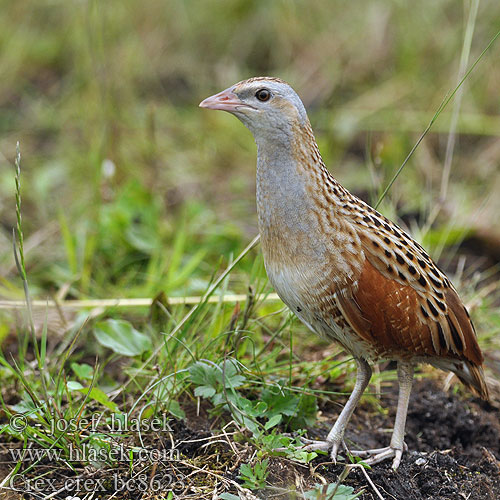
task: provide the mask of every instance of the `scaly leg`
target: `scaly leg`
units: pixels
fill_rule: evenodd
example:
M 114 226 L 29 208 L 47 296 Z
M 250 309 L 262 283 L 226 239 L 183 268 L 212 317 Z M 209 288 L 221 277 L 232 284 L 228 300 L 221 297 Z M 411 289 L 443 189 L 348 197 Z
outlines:
M 409 400 L 412 386 L 413 376 L 413 364 L 405 361 L 398 361 L 398 370 L 399 393 L 396 417 L 391 441 L 389 447 L 377 449 L 361 451 L 351 451 L 352 454 L 361 457 L 370 457 L 365 463 L 372 465 L 382 461 L 386 459 L 394 457 L 392 468 L 395 470 L 399 467 L 405 446 L 404 439 L 404 434 Z
M 355 359 L 357 364 L 357 371 L 356 382 L 353 391 L 331 430 L 328 435 L 325 441 L 312 441 L 304 447 L 307 451 L 322 450 L 324 451 L 331 450 L 331 458 L 335 463 L 338 451 L 343 440 L 345 429 L 360 399 L 370 380 L 372 372 L 368 363 L 363 359 Z

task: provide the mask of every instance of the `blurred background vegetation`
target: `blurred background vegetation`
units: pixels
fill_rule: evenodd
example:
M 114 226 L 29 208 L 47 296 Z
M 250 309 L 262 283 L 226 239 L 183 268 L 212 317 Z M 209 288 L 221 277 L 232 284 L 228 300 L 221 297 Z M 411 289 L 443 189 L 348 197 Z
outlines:
M 276 75 L 290 82 L 305 101 L 327 166 L 344 185 L 370 202 L 374 202 L 447 94 L 456 84 L 470 3 L 453 0 L 336 2 L 330 1 L 175 1 L 20 0 L 1 2 L 0 26 L 0 298 L 22 298 L 22 288 L 13 262 L 11 228 L 15 225 L 14 162 L 16 141 L 20 141 L 22 157 L 23 209 L 27 266 L 32 295 L 42 298 L 59 293 L 66 298 L 152 297 L 162 290 L 171 295 L 200 294 L 223 261 L 240 251 L 257 232 L 254 202 L 255 148 L 251 134 L 230 115 L 199 110 L 199 100 L 244 78 L 257 75 Z M 451 274 L 461 270 L 467 278 L 489 269 L 487 279 L 497 272 L 500 198 L 500 47 L 495 44 L 465 83 L 449 187 L 442 197 L 442 171 L 452 106 L 447 107 L 400 177 L 382 206 L 382 212 L 406 225 Z M 469 66 L 500 27 L 500 3 L 495 0 L 481 1 L 475 22 Z M 259 253 L 257 249 L 232 275 L 231 291 L 244 291 L 250 282 L 247 275 Z M 476 254 L 464 261 L 459 255 Z

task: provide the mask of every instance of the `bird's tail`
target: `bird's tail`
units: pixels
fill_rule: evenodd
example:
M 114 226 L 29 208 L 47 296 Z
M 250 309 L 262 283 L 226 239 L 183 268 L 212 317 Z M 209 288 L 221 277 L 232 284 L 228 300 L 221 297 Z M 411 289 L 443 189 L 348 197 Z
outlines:
M 485 378 L 482 366 L 479 366 L 469 361 L 465 361 L 453 367 L 452 370 L 456 375 L 464 384 L 467 387 L 475 394 L 485 400 L 489 400 L 489 395 L 488 388 L 485 381 Z
M 489 400 L 489 394 L 482 366 L 467 360 L 463 360 L 440 358 L 430 363 L 436 367 L 446 371 L 452 371 L 467 388 L 476 395 L 485 400 Z

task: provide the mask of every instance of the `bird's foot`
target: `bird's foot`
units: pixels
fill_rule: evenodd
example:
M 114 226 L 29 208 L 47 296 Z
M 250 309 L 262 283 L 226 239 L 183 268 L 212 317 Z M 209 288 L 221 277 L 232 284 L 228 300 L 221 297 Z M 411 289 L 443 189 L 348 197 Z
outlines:
M 334 464 L 336 464 L 337 456 L 340 447 L 344 442 L 341 440 L 328 441 L 326 440 L 312 440 L 302 437 L 300 438 L 303 443 L 303 445 L 300 449 L 304 451 L 321 451 L 326 452 L 330 451 L 330 456 Z
M 323 440 L 313 440 L 302 437 L 300 439 L 303 445 L 299 450 L 308 451 L 318 451 L 329 452 L 333 463 L 337 464 L 337 456 L 341 445 L 348 454 L 361 458 L 366 465 L 373 465 L 392 458 L 393 462 L 392 467 L 395 471 L 400 465 L 403 452 L 409 450 L 405 442 L 402 448 L 388 447 L 364 450 L 349 450 L 342 439 L 333 441 Z M 276 451 L 286 451 L 284 447 L 283 449 L 276 449 Z
M 390 446 L 383 448 L 372 449 L 366 450 L 350 450 L 350 454 L 358 457 L 364 459 L 363 462 L 369 465 L 373 465 L 381 462 L 388 459 L 393 458 L 393 462 L 392 467 L 394 471 L 399 467 L 401 460 L 403 452 L 408 450 L 406 443 L 403 443 L 403 448 L 395 448 Z

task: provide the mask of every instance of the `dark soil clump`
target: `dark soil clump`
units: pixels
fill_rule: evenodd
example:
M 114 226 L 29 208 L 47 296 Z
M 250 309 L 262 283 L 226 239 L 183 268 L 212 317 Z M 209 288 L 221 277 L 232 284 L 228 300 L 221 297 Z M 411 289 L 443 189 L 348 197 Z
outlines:
M 458 449 L 479 460 L 483 456 L 481 448 L 486 448 L 500 460 L 500 430 L 499 411 L 487 403 L 477 399 L 464 401 L 440 391 L 429 381 L 423 381 L 416 388 L 416 394 L 410 405 L 409 412 L 406 441 L 410 449 L 429 452 L 439 449 L 443 450 L 451 448 Z
M 483 457 L 479 460 L 474 462 L 466 455 L 455 450 L 448 453 L 438 452 L 423 454 L 416 452 L 410 452 L 403 461 L 397 472 L 391 471 L 390 462 L 375 466 L 367 473 L 384 498 L 396 498 L 400 500 L 421 500 L 428 499 L 437 500 L 466 498 L 470 500 L 497 500 L 500 496 L 500 489 L 499 470 L 494 458 L 483 448 Z M 360 483 L 366 484 L 366 479 L 360 471 L 354 470 L 345 482 L 358 489 Z M 360 497 L 365 500 L 378 498 L 373 490 L 367 485 L 365 493 Z

